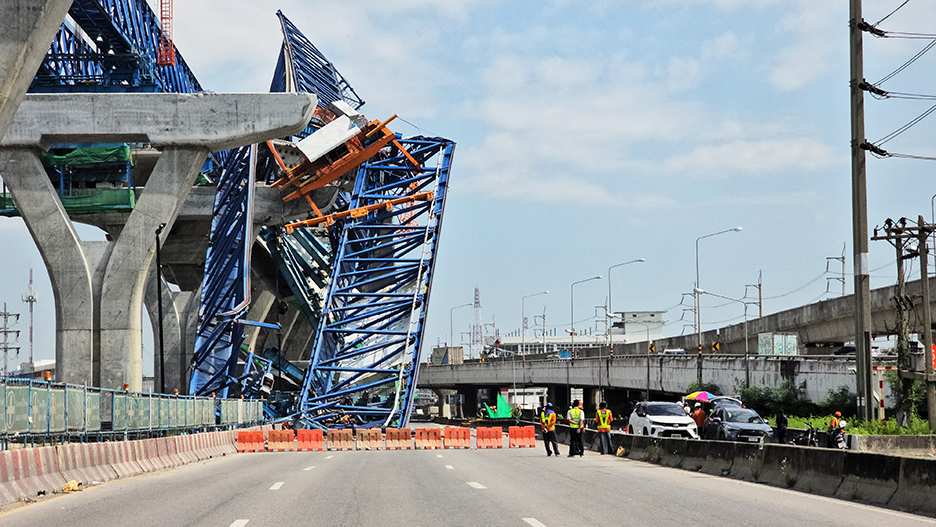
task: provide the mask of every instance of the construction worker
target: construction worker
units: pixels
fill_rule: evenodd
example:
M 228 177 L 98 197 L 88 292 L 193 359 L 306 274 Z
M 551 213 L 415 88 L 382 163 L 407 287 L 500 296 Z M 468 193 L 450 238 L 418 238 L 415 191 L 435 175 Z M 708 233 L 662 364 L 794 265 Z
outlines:
M 547 403 L 545 408 L 541 415 L 541 423 L 543 434 L 543 438 L 548 457 L 555 453 L 555 457 L 559 457 L 559 452 L 555 429 L 555 425 L 558 417 L 553 409 L 552 403 Z
M 566 416 L 570 429 L 570 448 L 568 457 L 578 456 L 582 457 L 584 453 L 583 437 L 584 429 L 584 412 L 580 407 L 580 400 L 574 400 L 571 407 L 568 411 Z
M 601 401 L 596 415 L 595 420 L 599 437 L 602 455 L 611 454 L 610 432 L 611 428 L 611 423 L 613 419 L 612 412 L 607 409 L 607 402 Z
M 703 438 L 704 423 L 706 418 L 706 415 L 702 407 L 701 403 L 697 402 L 695 404 L 695 410 L 692 415 L 692 417 L 696 425 L 699 438 Z
M 831 419 L 827 432 L 829 436 L 829 445 L 830 447 L 834 445 L 835 437 L 840 425 L 842 415 L 840 411 L 836 411 Z

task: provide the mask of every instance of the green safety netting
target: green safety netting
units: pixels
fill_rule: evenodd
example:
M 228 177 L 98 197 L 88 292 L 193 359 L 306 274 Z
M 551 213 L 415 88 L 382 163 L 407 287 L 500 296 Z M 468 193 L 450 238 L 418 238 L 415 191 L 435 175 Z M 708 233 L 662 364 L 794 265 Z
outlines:
M 87 195 L 71 196 L 59 196 L 66 211 L 71 215 L 89 214 L 134 209 L 136 198 L 135 192 L 131 189 L 123 188 L 115 188 L 113 189 L 98 189 Z M 0 194 L 0 216 L 15 217 L 20 216 L 10 194 Z
M 41 153 L 39 156 L 42 163 L 47 166 L 65 166 L 82 165 L 106 163 L 125 163 L 130 161 L 131 157 L 131 152 L 128 145 L 121 145 L 117 146 L 93 146 L 79 147 L 65 154 Z
M 502 394 L 498 393 L 497 402 L 494 410 L 484 402 L 484 406 L 490 418 L 507 418 L 511 417 L 511 409 Z

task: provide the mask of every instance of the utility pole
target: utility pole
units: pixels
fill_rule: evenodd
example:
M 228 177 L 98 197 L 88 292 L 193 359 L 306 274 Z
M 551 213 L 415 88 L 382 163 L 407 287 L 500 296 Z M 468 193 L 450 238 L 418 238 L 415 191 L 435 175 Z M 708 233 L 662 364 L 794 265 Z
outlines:
M 2 350 L 4 359 L 3 366 L 3 377 L 9 376 L 8 361 L 8 355 L 10 351 L 14 351 L 18 354 L 21 347 L 9 345 L 9 335 L 14 334 L 17 339 L 19 336 L 20 330 L 9 330 L 9 319 L 14 318 L 14 325 L 18 320 L 20 315 L 15 313 L 11 313 L 7 311 L 7 304 L 3 303 L 3 312 L 0 312 L 0 316 L 3 320 L 2 328 L 0 332 L 3 336 Z
M 936 226 L 926 224 L 922 216 L 919 216 L 915 226 L 904 217 L 895 222 L 889 218 L 884 223 L 885 236 L 878 236 L 879 228 L 875 227 L 874 240 L 887 240 L 897 247 L 898 278 L 896 303 L 899 311 L 898 322 L 898 364 L 901 376 L 904 381 L 902 386 L 905 395 L 909 394 L 909 380 L 922 378 L 926 383 L 926 391 L 928 420 L 931 431 L 936 431 L 936 386 L 934 382 L 932 324 L 932 311 L 930 303 L 930 293 L 928 271 L 928 256 L 927 239 L 936 230 Z M 905 295 L 902 259 L 920 256 L 922 300 L 923 305 L 919 333 L 924 347 L 925 371 L 923 375 L 909 370 L 909 354 L 904 343 L 910 338 L 903 333 L 909 333 L 908 320 L 904 313 L 910 304 Z M 916 250 L 904 255 L 905 240 L 916 239 L 918 245 Z
M 871 330 L 868 221 L 867 213 L 866 162 L 865 152 L 861 147 L 865 140 L 863 92 L 858 86 L 864 80 L 863 69 L 862 30 L 858 27 L 863 21 L 861 0 L 850 0 L 849 16 L 850 45 L 851 141 L 853 235 L 855 320 L 856 377 L 858 418 L 871 421 L 873 415 L 870 401 L 872 392 L 871 359 Z
M 921 214 L 918 218 L 917 240 L 919 244 L 921 281 L 923 300 L 923 317 L 922 328 L 925 362 L 926 384 L 926 395 L 928 414 L 928 420 L 931 432 L 936 432 L 936 385 L 933 378 L 934 369 L 933 364 L 932 311 L 930 301 L 930 293 L 928 271 L 928 257 L 927 240 L 934 227 L 927 226 Z
M 29 286 L 29 291 L 23 295 L 22 300 L 28 304 L 29 308 L 29 329 L 28 333 L 29 353 L 29 362 L 31 367 L 34 367 L 34 341 L 33 337 L 34 319 L 34 305 L 37 300 L 37 294 L 33 289 L 33 268 L 30 269 Z

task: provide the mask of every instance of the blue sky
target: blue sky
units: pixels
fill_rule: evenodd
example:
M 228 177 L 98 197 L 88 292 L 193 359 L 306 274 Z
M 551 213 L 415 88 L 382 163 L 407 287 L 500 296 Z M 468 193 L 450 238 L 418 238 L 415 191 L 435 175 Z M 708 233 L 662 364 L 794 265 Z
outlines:
M 722 295 L 740 298 L 762 270 L 765 314 L 827 297 L 826 259 L 846 251 L 847 291 L 852 290 L 847 2 L 747 0 L 557 1 L 398 0 L 391 2 L 333 2 L 210 0 L 176 4 L 175 42 L 203 85 L 213 91 L 267 91 L 281 38 L 275 12 L 279 8 L 329 57 L 367 103 L 362 109 L 371 120 L 396 114 L 420 129 L 398 120 L 391 128 L 406 135 L 422 133 L 447 137 L 458 142 L 430 308 L 426 344 L 449 340 L 449 308 L 472 301 L 474 287 L 481 288 L 482 321 L 506 333 L 519 329 L 521 297 L 547 289 L 551 294 L 526 300 L 528 318 L 546 311 L 548 327 L 568 328 L 571 282 L 599 274 L 606 279 L 575 286 L 576 327 L 594 326 L 594 307 L 606 303 L 608 267 L 641 257 L 647 261 L 613 270 L 614 310 L 669 310 L 665 335 L 680 334 L 692 317 L 678 305 L 695 281 L 694 244 L 696 237 L 737 226 L 744 229 L 700 242 L 701 287 Z M 933 162 L 868 158 L 869 219 L 872 227 L 888 217 L 931 215 Z M 0 219 L 4 245 L 24 256 L 10 263 L 0 286 L 0 299 L 21 307 L 30 259 L 40 270 L 41 356 L 52 357 L 52 297 L 40 260 L 19 220 Z M 865 71 L 872 83 L 892 71 L 926 45 L 927 40 L 865 39 Z M 927 101 L 879 101 L 866 97 L 867 137 L 874 142 L 929 108 Z M 936 5 L 912 0 L 880 26 L 888 31 L 935 32 Z M 933 56 L 926 56 L 882 86 L 893 91 L 928 93 L 933 85 Z M 936 121 L 925 120 L 885 146 L 889 151 L 936 156 L 931 139 Z M 872 287 L 894 282 L 893 249 L 884 242 L 871 242 Z M 704 298 L 704 327 L 741 322 L 742 306 Z M 903 2 L 884 0 L 866 5 L 865 18 L 874 23 Z M 471 311 L 455 311 L 455 334 L 469 331 Z

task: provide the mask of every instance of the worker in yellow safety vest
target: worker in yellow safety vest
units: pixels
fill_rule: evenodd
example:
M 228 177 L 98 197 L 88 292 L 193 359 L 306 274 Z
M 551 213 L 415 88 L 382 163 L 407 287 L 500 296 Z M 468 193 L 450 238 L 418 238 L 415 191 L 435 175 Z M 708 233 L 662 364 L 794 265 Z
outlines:
M 543 438 L 548 456 L 555 455 L 558 459 L 559 455 L 558 445 L 555 430 L 555 425 L 558 417 L 553 409 L 552 403 L 547 403 L 545 408 L 540 417 L 543 434 Z
M 584 452 L 583 436 L 584 434 L 584 411 L 579 407 L 580 401 L 574 400 L 571 407 L 568 411 L 566 416 L 570 429 L 570 448 L 568 457 L 579 456 L 583 456 Z
M 607 409 L 607 403 L 602 401 L 596 414 L 595 420 L 597 427 L 601 450 L 601 455 L 611 454 L 610 432 L 611 428 L 611 423 L 613 419 L 612 412 Z

